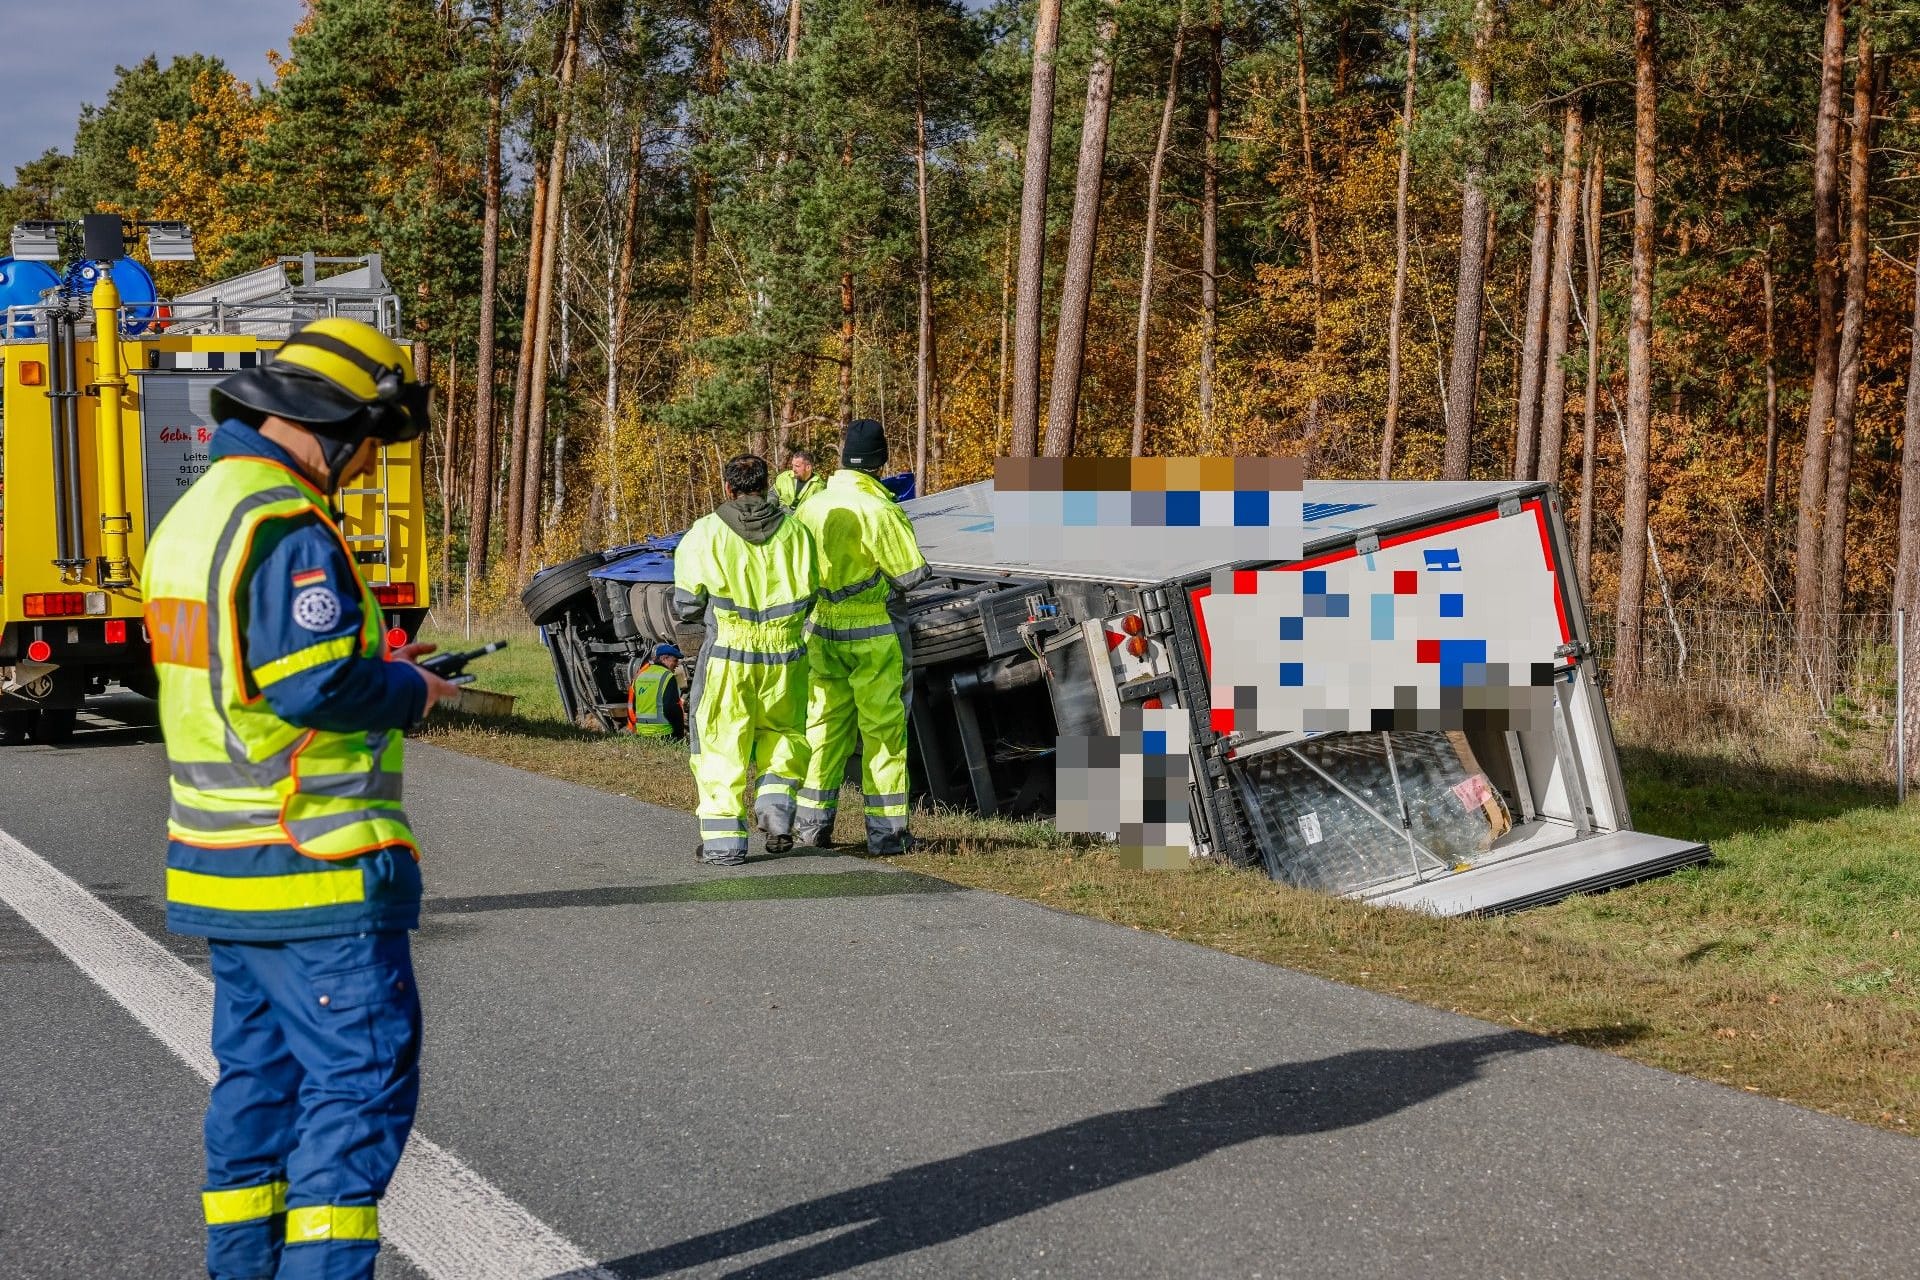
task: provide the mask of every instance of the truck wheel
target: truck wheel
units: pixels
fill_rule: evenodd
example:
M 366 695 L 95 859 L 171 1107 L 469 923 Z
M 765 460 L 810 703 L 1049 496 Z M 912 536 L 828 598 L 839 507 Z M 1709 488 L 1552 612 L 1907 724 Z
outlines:
M 77 718 L 77 711 L 72 708 L 49 708 L 33 712 L 29 739 L 36 744 L 54 746 L 67 743 L 72 738 Z
M 537 574 L 523 593 L 522 602 L 531 621 L 539 627 L 557 620 L 573 603 L 576 596 L 588 592 L 588 602 L 591 609 L 590 580 L 589 574 L 603 563 L 602 554 L 595 552 L 569 560 Z M 591 610 L 597 617 L 598 609 Z
M 157 671 L 151 666 L 127 669 L 120 674 L 119 680 L 123 687 L 143 698 L 157 701 L 159 686 Z
M 10 710 L 0 712 L 0 745 L 18 744 L 27 741 L 30 733 L 33 713 L 29 711 Z

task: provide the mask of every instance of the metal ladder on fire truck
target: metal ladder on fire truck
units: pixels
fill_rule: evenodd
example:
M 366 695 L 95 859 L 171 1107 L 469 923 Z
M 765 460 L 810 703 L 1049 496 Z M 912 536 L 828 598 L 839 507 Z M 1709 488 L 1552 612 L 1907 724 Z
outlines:
M 384 275 L 381 255 L 330 256 L 308 253 L 281 256 L 274 265 L 179 296 L 174 299 L 175 320 L 174 331 L 205 324 L 215 333 L 261 325 L 284 330 L 282 337 L 300 325 L 323 316 L 343 316 L 368 322 L 388 337 L 400 338 L 398 301 Z M 367 508 L 353 524 L 362 532 L 342 534 L 370 587 L 392 586 L 392 521 L 390 465 L 386 451 L 381 449 L 374 483 L 338 491 L 342 499 L 363 499 Z M 347 268 L 323 279 L 318 272 L 322 265 Z M 301 274 L 297 284 L 289 279 L 288 268 L 297 265 Z M 377 565 L 378 578 L 368 571 Z

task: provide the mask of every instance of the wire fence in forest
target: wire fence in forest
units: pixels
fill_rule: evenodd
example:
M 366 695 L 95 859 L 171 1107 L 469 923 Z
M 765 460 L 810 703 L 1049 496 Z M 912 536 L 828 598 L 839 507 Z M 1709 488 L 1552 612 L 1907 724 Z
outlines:
M 1815 712 L 1891 721 L 1897 690 L 1895 617 L 1890 612 L 1854 612 L 1823 616 L 1817 636 L 1802 644 L 1792 614 L 1784 611 L 1680 606 L 1674 608 L 1648 607 L 1642 611 L 1641 684 L 1679 691 L 1692 691 L 1730 702 L 1783 699 L 1804 701 Z M 1597 609 L 1592 616 L 1593 641 L 1603 672 L 1612 673 L 1616 639 L 1616 613 Z

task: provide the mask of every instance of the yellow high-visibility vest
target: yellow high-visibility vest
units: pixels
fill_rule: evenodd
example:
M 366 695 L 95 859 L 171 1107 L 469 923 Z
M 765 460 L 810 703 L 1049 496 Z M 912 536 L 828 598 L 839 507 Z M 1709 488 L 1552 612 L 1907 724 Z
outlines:
M 219 936 L 271 937 L 282 924 L 308 934 L 317 928 L 386 927 L 395 907 L 417 913 L 417 871 L 395 883 L 388 850 L 401 846 L 416 860 L 419 848 L 401 804 L 403 749 L 401 732 L 337 732 L 300 728 L 275 713 L 248 667 L 238 620 L 248 587 L 245 573 L 255 538 L 270 521 L 318 519 L 339 536 L 321 495 L 301 475 L 265 458 L 231 456 L 217 460 L 181 498 L 156 531 L 147 552 L 143 586 L 170 772 L 168 901 Z M 362 627 L 356 635 L 325 639 L 273 665 L 306 669 L 347 656 L 378 657 L 384 652 L 379 603 L 361 580 Z M 386 893 L 411 898 L 411 902 L 382 903 Z

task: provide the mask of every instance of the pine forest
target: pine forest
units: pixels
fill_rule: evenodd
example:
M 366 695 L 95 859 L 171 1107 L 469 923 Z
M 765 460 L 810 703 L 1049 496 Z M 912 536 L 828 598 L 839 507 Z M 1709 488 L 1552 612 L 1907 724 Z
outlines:
M 654 0 L 311 0 L 262 85 L 205 56 L 122 67 L 111 93 L 81 114 L 72 144 L 21 167 L 0 193 L 4 221 L 108 210 L 191 222 L 201 259 L 160 268 L 163 288 L 189 288 L 298 251 L 383 254 L 439 405 L 428 448 L 439 582 L 504 604 L 537 568 L 583 551 L 680 528 L 713 504 L 724 458 L 807 443 L 829 454 L 850 418 L 877 417 L 924 492 L 986 477 L 1002 455 L 1303 454 L 1314 477 L 1535 478 L 1559 483 L 1618 684 L 1630 687 L 1666 618 L 1685 608 L 1777 613 L 1815 687 L 1834 681 L 1843 619 L 1920 608 L 1919 79 L 1915 12 L 1877 0 Z

